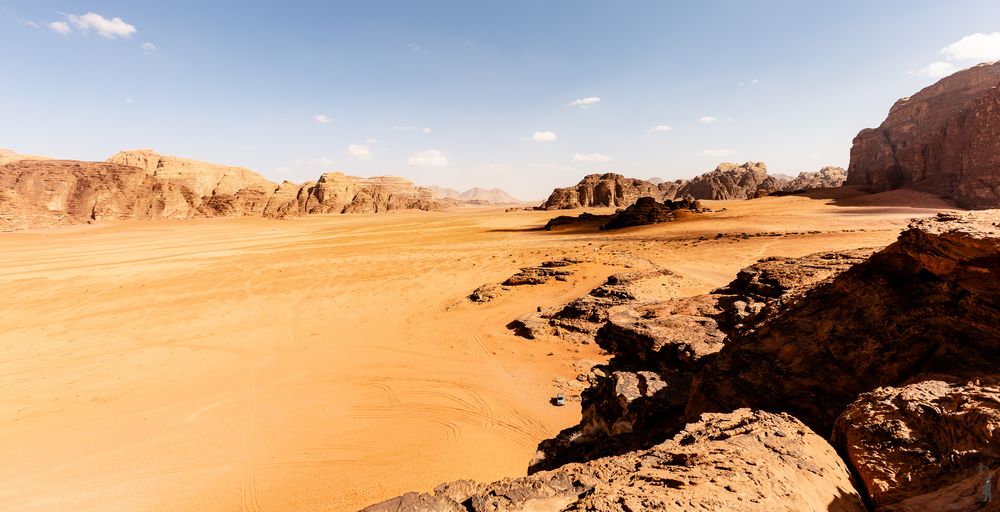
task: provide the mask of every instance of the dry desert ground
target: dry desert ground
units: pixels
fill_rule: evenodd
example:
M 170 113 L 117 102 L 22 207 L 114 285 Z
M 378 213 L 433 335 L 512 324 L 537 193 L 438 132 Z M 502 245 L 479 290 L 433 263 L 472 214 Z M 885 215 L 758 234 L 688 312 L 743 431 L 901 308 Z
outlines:
M 510 334 L 504 326 L 516 316 L 581 296 L 616 271 L 660 265 L 685 276 L 663 294 L 699 294 L 729 281 L 739 269 L 762 257 L 889 244 L 909 219 L 950 208 L 941 200 L 907 191 L 863 196 L 844 188 L 829 195 L 773 197 L 747 201 L 705 202 L 717 210 L 680 222 L 610 232 L 533 230 L 558 212 L 506 212 L 496 207 L 461 208 L 437 213 L 408 211 L 384 215 L 315 215 L 292 220 L 234 219 L 131 222 L 0 235 L 0 511 L 116 511 L 349 510 L 410 490 L 426 490 L 443 481 L 466 478 L 484 481 L 523 474 L 538 442 L 579 421 L 579 403 L 552 407 L 553 378 L 574 379 L 581 366 L 603 359 L 597 347 L 553 339 L 527 340 Z M 464 298 L 480 284 L 501 281 L 519 268 L 565 255 L 585 260 L 569 281 L 519 287 L 488 304 L 472 304 Z

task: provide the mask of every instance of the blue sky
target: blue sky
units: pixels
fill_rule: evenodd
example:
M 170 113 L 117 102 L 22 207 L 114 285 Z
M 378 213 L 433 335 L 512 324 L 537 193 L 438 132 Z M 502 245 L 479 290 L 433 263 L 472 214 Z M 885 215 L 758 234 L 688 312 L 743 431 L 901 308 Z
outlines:
M 152 147 L 162 153 L 249 167 L 275 180 L 305 181 L 331 169 L 360 175 L 399 174 L 424 184 L 501 187 L 524 199 L 542 198 L 555 186 L 568 186 L 587 173 L 613 171 L 636 177 L 686 178 L 711 169 L 720 161 L 765 161 L 771 171 L 792 174 L 831 165 L 847 166 L 851 140 L 861 128 L 878 125 L 894 101 L 934 82 L 941 75 L 987 57 L 1000 58 L 1000 1 L 819 2 L 515 1 L 422 1 L 282 2 L 0 1 L 0 147 L 64 158 L 102 160 L 121 149 Z

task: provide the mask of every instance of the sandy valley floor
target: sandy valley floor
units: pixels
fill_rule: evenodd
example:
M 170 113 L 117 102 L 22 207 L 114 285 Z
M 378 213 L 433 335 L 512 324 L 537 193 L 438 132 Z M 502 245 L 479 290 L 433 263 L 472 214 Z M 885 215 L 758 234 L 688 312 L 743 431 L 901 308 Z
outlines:
M 579 297 L 618 270 L 658 264 L 686 275 L 686 284 L 669 293 L 699 293 L 728 282 L 739 268 L 769 254 L 794 256 L 829 249 L 890 244 L 909 218 L 948 208 L 941 201 L 907 192 L 851 197 L 845 190 L 837 200 L 789 197 L 709 204 L 725 210 L 687 221 L 609 233 L 529 231 L 556 214 L 549 212 L 504 212 L 502 208 L 468 208 L 439 213 L 411 212 L 374 216 L 316 216 L 287 221 L 239 219 L 130 223 L 0 235 L 0 511 L 349 510 L 409 490 L 426 490 L 443 481 L 461 478 L 488 480 L 523 474 L 537 442 L 578 421 L 579 404 L 558 408 L 548 404 L 556 377 L 574 378 L 573 362 L 601 360 L 596 347 L 513 337 L 503 326 L 519 314 Z M 463 297 L 482 283 L 500 281 L 518 269 L 565 254 L 588 260 L 570 281 L 517 289 L 486 306 L 468 303 Z M 746 233 L 749 237 L 716 237 L 716 233 Z

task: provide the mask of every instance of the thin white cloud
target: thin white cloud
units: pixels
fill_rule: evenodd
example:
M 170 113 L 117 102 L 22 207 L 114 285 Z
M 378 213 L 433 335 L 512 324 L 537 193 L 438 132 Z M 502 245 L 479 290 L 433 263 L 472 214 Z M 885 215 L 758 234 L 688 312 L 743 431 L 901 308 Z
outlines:
M 701 151 L 701 155 L 706 156 L 720 157 L 723 156 L 732 156 L 735 152 L 730 149 L 709 149 Z
M 350 156 L 362 160 L 372 160 L 372 153 L 369 147 L 365 145 L 359 144 L 352 144 L 347 147 L 346 153 Z
M 658 132 L 667 132 L 672 130 L 672 127 L 668 125 L 664 124 L 660 124 L 652 127 L 647 131 L 651 133 Z
M 156 45 L 150 42 L 145 42 L 140 46 L 147 55 L 151 55 L 156 53 L 158 49 Z
M 595 105 L 601 102 L 601 98 L 596 96 L 591 96 L 573 100 L 569 104 L 569 106 L 585 108 Z
M 412 43 L 408 43 L 408 48 L 412 51 L 416 53 L 427 53 L 426 49 L 418 45 Z
M 425 127 L 421 129 L 421 132 L 424 134 L 428 134 L 432 133 L 432 129 L 429 127 Z
M 551 142 L 557 140 L 557 135 L 552 131 L 535 131 L 532 136 L 528 137 L 524 137 L 520 140 L 527 142 Z
M 333 120 L 331 118 L 324 114 L 319 114 L 314 116 L 315 123 L 316 122 L 320 124 L 328 124 L 332 123 Z
M 919 74 L 936 78 L 942 78 L 955 72 L 958 68 L 953 63 L 944 61 L 935 61 L 918 71 Z
M 575 153 L 573 159 L 579 162 L 587 162 L 591 163 L 598 162 L 609 162 L 613 159 L 609 156 L 597 153 L 586 154 Z
M 368 137 L 370 138 L 366 138 L 364 142 L 368 144 L 373 144 L 378 143 L 378 139 L 373 137 Z
M 21 19 L 20 22 L 25 25 L 37 29 L 42 27 L 39 23 L 33 21 Z
M 109 39 L 124 38 L 129 38 L 137 32 L 136 28 L 132 25 L 125 22 L 119 17 L 108 19 L 98 14 L 91 12 L 81 15 L 68 14 L 67 18 L 78 31 L 85 34 L 92 30 L 102 37 Z
M 64 35 L 66 35 L 72 32 L 72 30 L 68 23 L 63 21 L 55 21 L 47 24 L 48 28 L 57 33 Z
M 445 167 L 449 165 L 447 157 L 443 152 L 433 149 L 412 153 L 408 159 L 408 164 L 412 166 L 423 167 Z
M 717 118 L 712 116 L 703 116 L 698 119 L 698 123 L 705 124 L 711 124 L 717 122 Z
M 1000 60 L 1000 32 L 994 32 L 989 34 L 977 33 L 966 36 L 942 49 L 940 53 L 945 56 L 948 60 L 971 61 L 981 62 L 986 61 Z
M 754 84 L 758 84 L 759 82 L 759 80 L 758 79 L 754 79 L 749 83 Z

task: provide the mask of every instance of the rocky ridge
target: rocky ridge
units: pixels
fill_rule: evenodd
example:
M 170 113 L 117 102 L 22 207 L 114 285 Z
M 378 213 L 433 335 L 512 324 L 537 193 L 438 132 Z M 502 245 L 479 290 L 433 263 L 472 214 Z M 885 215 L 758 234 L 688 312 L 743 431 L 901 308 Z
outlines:
M 626 177 L 613 173 L 588 175 L 575 186 L 555 189 L 549 197 L 539 208 L 547 210 L 589 207 L 615 207 L 624 208 L 633 204 L 641 197 L 650 197 L 657 201 L 676 200 L 719 200 L 750 199 L 765 196 L 776 192 L 840 186 L 847 177 L 842 168 L 826 167 L 816 172 L 804 172 L 794 179 L 769 175 L 764 162 L 747 162 L 743 164 L 721 163 L 715 169 L 689 180 L 665 181 L 658 179 L 648 181 Z
M 865 186 L 877 192 L 904 187 L 935 193 L 954 200 L 961 208 L 1000 208 L 1000 139 L 997 135 L 1000 125 L 1000 62 L 975 66 L 944 78 L 910 97 L 901 99 L 892 106 L 886 119 L 878 128 L 863 129 L 853 140 L 847 184 Z
M 390 500 L 369 510 L 426 510 L 419 500 L 445 498 L 459 510 L 618 510 L 703 508 L 710 510 L 865 510 L 852 486 L 832 497 L 827 486 L 840 480 L 832 469 L 822 471 L 821 483 L 806 482 L 772 502 L 770 482 L 787 474 L 784 468 L 832 467 L 846 463 L 857 477 L 856 487 L 874 510 L 992 510 L 997 506 L 984 503 L 1000 469 L 1000 454 L 993 449 L 992 434 L 1000 417 L 1000 381 L 997 376 L 1000 312 L 1000 211 L 974 214 L 945 214 L 912 223 L 895 243 L 873 254 L 868 250 L 818 254 L 800 258 L 770 258 L 744 269 L 730 285 L 701 296 L 635 300 L 628 297 L 598 304 L 602 291 L 589 296 L 598 320 L 574 332 L 585 338 L 598 325 L 592 339 L 615 356 L 609 363 L 592 369 L 591 386 L 584 393 L 582 423 L 541 444 L 528 477 L 484 485 L 465 482 L 461 491 L 446 496 L 413 494 Z M 762 464 L 775 473 L 763 480 L 747 459 L 766 460 L 755 452 L 754 442 L 784 441 L 814 432 L 825 457 L 809 459 L 803 451 L 778 447 L 779 459 Z M 754 482 L 757 490 L 717 488 L 711 482 Z M 801 492 L 821 492 L 822 507 L 798 502 Z M 739 432 L 713 438 L 720 424 L 740 423 Z M 736 450 L 702 443 L 724 440 L 747 440 Z M 678 447 L 692 446 L 691 456 L 678 457 Z M 545 321 L 564 316 L 547 311 Z M 729 463 L 713 458 L 721 453 Z
M 275 184 L 247 169 L 161 155 L 149 150 L 119 152 L 104 163 L 18 158 L 0 166 L 0 229 L 5 230 L 73 224 L 109 220 L 230 216 L 259 216 L 275 218 L 318 213 L 376 213 L 405 209 L 440 210 L 453 203 L 433 199 L 430 191 L 402 178 L 388 176 L 369 178 L 362 178 L 336 173 L 324 173 L 316 182 Z

